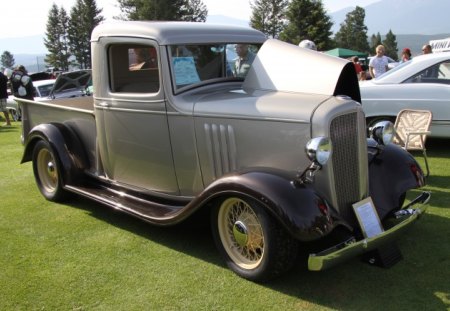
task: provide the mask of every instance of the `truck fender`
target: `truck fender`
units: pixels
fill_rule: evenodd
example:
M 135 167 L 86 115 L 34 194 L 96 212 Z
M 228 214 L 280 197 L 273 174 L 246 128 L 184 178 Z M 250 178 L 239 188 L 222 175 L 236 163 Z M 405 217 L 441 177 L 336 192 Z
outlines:
M 342 223 L 333 217 L 333 212 L 325 201 L 311 187 L 305 186 L 296 186 L 293 182 L 293 177 L 288 175 L 284 172 L 272 169 L 259 169 L 254 171 L 238 172 L 226 175 L 215 181 L 211 184 L 195 199 L 198 203 L 192 202 L 195 205 L 199 204 L 198 200 L 204 202 L 220 197 L 241 196 L 250 198 L 258 202 L 295 238 L 301 241 L 309 241 L 317 239 L 326 235 L 332 231 L 337 225 Z
M 31 161 L 34 148 L 37 142 L 41 140 L 47 141 L 54 152 L 57 156 L 63 169 L 62 176 L 64 184 L 73 183 L 77 180 L 78 175 L 85 169 L 88 162 L 84 150 L 80 141 L 76 134 L 68 127 L 59 123 L 50 123 L 46 124 L 40 124 L 33 128 L 29 133 L 24 144 L 25 145 L 24 152 L 21 163 Z
M 371 159 L 369 161 L 369 192 L 374 204 L 377 208 L 380 218 L 383 218 L 393 210 L 398 210 L 403 203 L 405 193 L 409 190 L 421 187 L 425 184 L 425 179 L 423 171 L 420 166 L 411 154 L 397 145 L 391 143 L 387 145 Z

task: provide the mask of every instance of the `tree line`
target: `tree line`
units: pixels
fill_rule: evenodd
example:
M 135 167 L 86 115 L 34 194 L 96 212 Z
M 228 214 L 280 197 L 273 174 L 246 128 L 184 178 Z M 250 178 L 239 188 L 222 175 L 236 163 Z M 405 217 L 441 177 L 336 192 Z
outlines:
M 365 15 L 365 10 L 358 6 L 352 11 L 347 14 L 344 22 L 340 24 L 340 28 L 333 38 L 331 29 L 333 23 L 324 8 L 322 0 L 250 0 L 251 11 L 250 26 L 261 31 L 269 37 L 296 44 L 305 39 L 314 41 L 319 50 L 327 50 L 337 47 L 345 48 L 369 54 L 373 54 L 377 45 L 382 44 L 386 47 L 386 55 L 398 61 L 396 36 L 390 30 L 385 36 L 385 40 L 381 39 L 380 33 L 372 35 L 369 42 L 367 33 L 368 29 L 364 23 Z M 102 15 L 102 9 L 98 8 L 95 0 L 78 0 L 68 13 L 62 6 L 53 5 L 49 11 L 44 42 L 49 53 L 45 56 L 45 62 L 51 67 L 67 70 L 71 67 L 90 68 L 91 56 L 90 37 L 93 29 L 105 19 Z M 155 20 L 205 22 L 208 14 L 207 6 L 200 0 L 117 0 L 121 15 L 114 18 L 122 20 Z M 2 67 L 11 68 L 14 64 L 14 56 L 6 50 L 1 57 Z

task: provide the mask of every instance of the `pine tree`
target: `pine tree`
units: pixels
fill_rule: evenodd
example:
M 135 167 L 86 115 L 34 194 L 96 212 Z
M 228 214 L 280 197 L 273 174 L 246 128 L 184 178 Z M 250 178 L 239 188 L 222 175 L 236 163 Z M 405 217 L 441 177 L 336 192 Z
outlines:
M 385 39 L 382 44 L 384 45 L 386 50 L 385 55 L 389 57 L 390 57 L 396 61 L 398 61 L 398 51 L 396 37 L 390 29 L 389 31 L 386 35 Z
M 336 44 L 340 47 L 362 52 L 369 52 L 370 48 L 368 42 L 367 31 L 367 27 L 364 23 L 365 15 L 365 10 L 357 5 L 354 11 L 347 13 L 345 21 L 341 25 L 340 30 L 336 33 L 335 38 Z
M 69 51 L 69 47 L 67 33 L 69 19 L 64 8 L 58 9 L 57 5 L 53 4 L 49 12 L 49 18 L 48 16 L 46 37 L 44 39 L 44 44 L 49 52 L 46 56 L 45 61 L 51 66 L 68 71 L 70 62 L 69 59 L 71 55 Z
M 371 38 L 370 49 L 370 53 L 368 54 L 374 54 L 377 46 L 382 44 L 381 36 L 379 32 L 378 31 L 377 35 L 373 34 Z
M 200 0 L 188 0 L 187 4 L 184 9 L 185 10 L 183 15 L 180 19 L 184 21 L 201 22 L 205 22 L 208 14 L 208 11 L 205 4 Z
M 278 38 L 285 26 L 286 20 L 285 22 L 286 9 L 288 5 L 288 0 L 256 0 L 251 4 L 252 14 L 250 24 L 251 27 L 259 30 L 264 33 L 269 37 L 274 38 Z
M 15 64 L 15 60 L 13 55 L 8 51 L 4 51 L 1 56 L 1 66 L 5 68 L 13 68 Z
M 193 0 L 118 0 L 119 7 L 123 14 L 120 18 L 126 20 L 158 20 L 175 21 L 180 20 L 201 21 L 205 21 L 207 12 L 206 8 L 201 1 Z
M 82 68 L 91 68 L 91 54 L 90 37 L 93 29 L 105 19 L 100 14 L 103 10 L 98 8 L 95 0 L 77 0 L 76 4 L 71 10 L 68 32 L 68 37 L 71 50 L 78 64 Z
M 280 37 L 281 40 L 296 44 L 305 39 L 312 40 L 316 45 L 319 50 L 325 50 L 332 47 L 332 41 L 330 37 L 332 33 L 331 28 L 333 24 L 330 18 L 326 13 L 321 0 L 292 0 L 288 6 L 286 15 L 289 23 L 285 29 L 281 32 Z

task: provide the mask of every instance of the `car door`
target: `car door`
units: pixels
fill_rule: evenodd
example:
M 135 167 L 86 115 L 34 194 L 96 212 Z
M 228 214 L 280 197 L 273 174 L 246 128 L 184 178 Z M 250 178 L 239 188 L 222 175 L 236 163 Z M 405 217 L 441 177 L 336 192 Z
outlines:
M 178 188 L 175 176 L 166 109 L 166 103 L 161 82 L 160 69 L 157 46 L 154 42 L 142 39 L 109 38 L 102 41 L 107 61 L 103 62 L 104 66 L 98 66 L 107 73 L 106 77 L 98 72 L 94 77 L 94 85 L 102 90 L 94 90 L 95 98 L 96 119 L 98 132 L 98 146 L 102 168 L 107 178 L 124 185 L 130 186 L 137 189 L 142 189 L 170 194 L 178 194 Z
M 413 108 L 417 109 L 430 110 L 433 115 L 432 127 L 431 128 L 432 136 L 441 137 L 449 137 L 450 129 L 450 60 L 446 60 L 429 67 L 411 77 L 402 84 L 404 89 L 403 94 L 403 98 L 407 97 L 409 101 L 405 101 L 405 108 Z M 401 95 L 398 100 L 401 100 Z

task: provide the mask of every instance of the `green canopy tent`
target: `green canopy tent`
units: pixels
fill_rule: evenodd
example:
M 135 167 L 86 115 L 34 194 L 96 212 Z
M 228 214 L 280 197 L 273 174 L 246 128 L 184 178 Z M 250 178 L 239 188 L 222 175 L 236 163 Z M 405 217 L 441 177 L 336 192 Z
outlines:
M 368 57 L 368 54 L 352 50 L 348 49 L 340 48 L 336 48 L 328 51 L 323 52 L 326 54 L 342 58 L 349 58 L 353 56 L 358 56 L 356 57 L 360 58 L 364 59 Z

